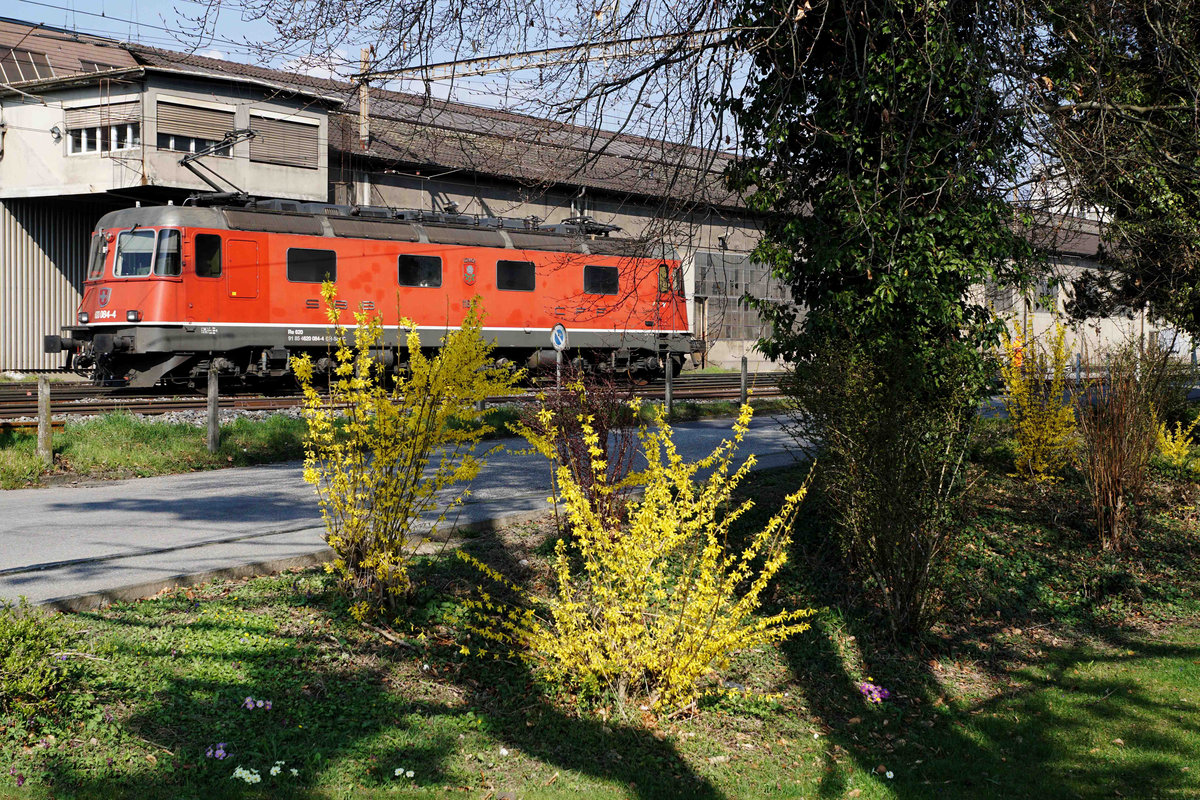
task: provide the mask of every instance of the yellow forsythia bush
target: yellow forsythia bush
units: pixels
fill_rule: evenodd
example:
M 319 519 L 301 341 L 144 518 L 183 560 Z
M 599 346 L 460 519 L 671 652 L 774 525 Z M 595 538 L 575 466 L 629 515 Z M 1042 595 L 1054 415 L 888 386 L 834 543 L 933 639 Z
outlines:
M 1068 358 L 1065 345 L 1065 326 L 1056 322 L 1047 347 L 1036 341 L 1028 325 L 1021 326 L 1016 335 L 1006 335 L 1001 370 L 1006 390 L 1005 403 L 1011 424 L 1015 443 L 1017 473 L 1036 483 L 1054 482 L 1070 460 L 1075 441 L 1076 418 L 1072 402 L 1066 393 Z
M 469 628 L 486 642 L 468 653 L 523 658 L 550 680 L 569 686 L 605 689 L 622 706 L 635 700 L 660 710 L 681 708 L 693 702 L 736 652 L 777 641 L 807 629 L 812 610 L 802 609 L 759 616 L 763 591 L 786 561 L 793 517 L 805 493 L 803 488 L 789 496 L 778 513 L 738 551 L 727 549 L 730 526 L 754 504 L 750 501 L 731 506 L 731 493 L 755 462 L 752 455 L 736 470 L 730 463 L 747 430 L 752 411 L 744 405 L 731 437 L 702 460 L 687 464 L 678 453 L 661 411 L 651 428 L 638 432 L 647 467 L 637 478 L 644 492 L 641 499 L 628 501 L 626 515 L 600 514 L 567 465 L 557 464 L 557 478 L 569 532 L 558 543 L 553 561 L 554 587 L 548 599 L 526 598 L 530 606 L 523 610 L 502 607 L 487 596 L 468 604 L 483 621 Z M 608 467 L 590 418 L 580 418 L 594 483 L 608 483 Z M 546 411 L 539 427 L 549 434 L 530 438 L 535 448 L 557 463 L 556 437 L 560 435 Z M 511 589 L 518 589 L 500 574 L 462 552 L 459 556 Z
M 340 325 L 333 284 L 322 286 L 330 321 L 335 327 L 336 356 L 327 394 L 322 394 L 314 377 L 314 364 L 306 355 L 296 358 L 294 368 L 303 390 L 303 414 L 308 426 L 303 479 L 315 487 L 326 530 L 325 539 L 335 554 L 327 568 L 338 575 L 357 617 L 395 609 L 410 593 L 409 564 L 418 547 L 437 531 L 451 509 L 463 501 L 465 488 L 447 502 L 438 497 L 441 490 L 473 480 L 484 461 L 473 449 L 490 428 L 474 424 L 477 400 L 510 393 L 519 375 L 491 365 L 491 346 L 482 338 L 480 313 L 474 301 L 460 328 L 448 331 L 435 355 L 423 353 L 415 327 L 406 319 L 408 368 L 388 389 L 376 352 L 384 333 L 379 319 L 359 312 L 353 334 Z M 421 517 L 436 512 L 436 517 L 427 536 L 418 535 L 413 527 Z
M 1167 464 L 1176 469 L 1187 469 L 1194 459 L 1191 451 L 1194 445 L 1191 435 L 1200 422 L 1200 415 L 1185 428 L 1182 423 L 1177 421 L 1173 431 L 1168 428 L 1165 422 L 1160 422 L 1156 430 L 1156 441 L 1158 452 Z

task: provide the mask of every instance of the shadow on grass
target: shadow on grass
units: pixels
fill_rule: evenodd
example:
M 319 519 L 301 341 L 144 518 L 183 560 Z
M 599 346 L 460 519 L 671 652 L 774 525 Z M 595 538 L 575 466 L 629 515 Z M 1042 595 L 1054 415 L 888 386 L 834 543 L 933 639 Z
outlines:
M 882 622 L 846 588 L 851 585 L 819 512 L 819 499 L 812 499 L 796 531 L 792 558 L 782 582 L 813 605 L 829 608 L 812 632 L 783 644 L 785 657 L 828 741 L 820 797 L 839 798 L 877 781 L 876 793 L 903 798 L 950 797 L 1183 797 L 1199 788 L 1191 765 L 1200 749 L 1200 704 L 1190 700 L 1200 685 L 1200 629 L 1181 629 L 1167 642 L 1100 625 L 1070 640 L 1048 633 L 1040 639 L 1013 627 L 1029 624 L 1032 608 L 994 625 L 971 620 L 973 609 L 960 609 L 948 634 L 892 643 Z M 892 699 L 878 706 L 867 703 L 857 685 L 867 677 L 894 692 Z M 1040 564 L 1051 579 L 1066 567 L 1048 553 Z M 1029 575 L 1003 573 L 1019 588 Z M 1166 557 L 1175 558 L 1174 546 L 1164 544 Z
M 466 660 L 432 622 L 424 628 L 427 643 L 392 644 L 348 622 L 341 599 L 321 579 L 292 575 L 271 580 L 269 590 L 236 586 L 190 602 L 183 593 L 123 608 L 121 615 L 79 615 L 85 626 L 105 631 L 112 648 L 97 651 L 113 668 L 98 667 L 93 684 L 99 709 L 116 720 L 97 726 L 104 743 L 88 745 L 85 732 L 44 750 L 30 776 L 60 797 L 204 798 L 254 796 L 359 796 L 393 788 L 466 790 L 476 795 L 513 790 L 520 796 L 570 793 L 582 781 L 583 790 L 636 798 L 721 797 L 709 783 L 694 773 L 671 745 L 643 729 L 574 716 L 543 694 L 525 667 L 499 661 Z M 461 579 L 464 566 L 451 557 L 425 564 L 425 578 L 435 585 Z M 483 533 L 471 545 L 492 563 L 520 572 L 492 533 Z M 232 776 L 236 767 L 257 769 L 261 783 L 248 784 Z M 397 768 L 415 773 L 411 779 L 393 774 Z M 215 758 L 221 742 L 228 757 Z

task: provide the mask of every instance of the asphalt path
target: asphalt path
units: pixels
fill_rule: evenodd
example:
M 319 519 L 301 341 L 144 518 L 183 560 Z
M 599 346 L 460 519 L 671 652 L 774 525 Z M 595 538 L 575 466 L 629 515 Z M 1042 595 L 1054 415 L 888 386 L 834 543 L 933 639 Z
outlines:
M 70 486 L 0 491 L 0 598 L 11 600 L 23 596 L 33 603 L 80 609 L 98 606 L 114 600 L 149 596 L 168 586 L 181 585 L 222 576 L 247 575 L 317 562 L 329 555 L 322 539 L 323 528 L 313 489 L 302 481 L 300 463 L 274 465 Z M 524 442 L 505 439 L 505 450 L 491 455 L 455 521 L 458 527 L 487 528 L 546 513 L 551 480 L 548 464 L 542 456 L 514 453 Z M 758 469 L 792 463 L 791 441 L 776 419 L 755 418 L 738 457 L 755 453 Z M 706 454 L 730 433 L 730 420 L 708 420 L 674 425 L 676 446 L 685 459 L 693 460 Z

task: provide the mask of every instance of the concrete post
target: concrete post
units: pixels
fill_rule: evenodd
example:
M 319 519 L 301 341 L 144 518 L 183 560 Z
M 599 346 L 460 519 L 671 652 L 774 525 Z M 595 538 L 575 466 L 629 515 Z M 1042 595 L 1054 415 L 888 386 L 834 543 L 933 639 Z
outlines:
M 745 405 L 748 400 L 748 356 L 742 355 L 740 365 L 740 404 Z
M 207 447 L 209 452 L 215 454 L 219 447 L 219 395 L 218 372 L 214 359 L 209 368 L 207 388 Z
M 53 465 L 52 430 L 51 425 L 50 396 L 50 384 L 47 376 L 38 376 L 38 422 L 37 449 L 38 455 L 46 469 L 51 469 Z
M 668 356 L 665 360 L 665 395 L 664 397 L 668 419 L 672 418 L 673 412 L 673 360 Z

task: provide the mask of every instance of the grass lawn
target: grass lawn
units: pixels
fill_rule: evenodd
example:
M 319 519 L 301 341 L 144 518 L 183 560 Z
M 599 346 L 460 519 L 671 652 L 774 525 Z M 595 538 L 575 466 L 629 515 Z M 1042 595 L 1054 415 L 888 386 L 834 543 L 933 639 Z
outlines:
M 119 479 L 302 460 L 305 422 L 285 415 L 273 415 L 263 419 L 239 418 L 221 426 L 220 448 L 211 455 L 206 446 L 206 428 L 183 423 L 172 423 L 118 412 L 80 422 L 69 421 L 63 430 L 54 434 L 55 469 L 45 473 L 36 452 L 36 432 L 15 431 L 0 432 L 0 489 L 20 488 L 67 481 Z M 729 401 L 701 402 L 676 402 L 673 421 L 686 421 L 736 415 L 738 403 Z M 510 435 L 508 425 L 519 418 L 519 409 L 514 406 L 497 406 L 487 410 L 482 421 L 504 436 Z M 768 414 L 785 410 L 785 400 L 763 399 L 752 402 L 759 413 Z M 649 404 L 642 414 L 648 418 Z
M 156 599 L 61 618 L 76 638 L 63 663 L 74 677 L 62 714 L 28 722 L 0 716 L 0 796 L 56 798 L 366 797 L 839 798 L 1200 797 L 1200 553 L 1195 484 L 1159 480 L 1143 508 L 1136 543 L 1120 555 L 1105 554 L 1093 543 L 1073 478 L 1041 495 L 1005 476 L 1002 447 L 976 450 L 976 490 L 961 516 L 962 537 L 945 596 L 944 621 L 921 640 L 892 643 L 874 611 L 849 589 L 814 496 L 798 524 L 791 562 L 778 577 L 770 608 L 821 607 L 814 629 L 780 646 L 739 654 L 722 680 L 733 696 L 708 697 L 687 714 L 660 718 L 635 708 L 626 719 L 602 697 L 578 697 L 556 691 L 520 664 L 463 655 L 462 600 L 472 595 L 478 576 L 455 558 L 429 559 L 416 568 L 426 588 L 406 621 L 384 630 L 354 623 L 327 575 L 309 571 L 172 592 Z M 545 589 L 555 533 L 548 522 L 476 535 L 465 544 L 472 554 L 534 590 Z M 799 469 L 754 474 L 742 488 L 760 504 L 742 522 L 752 530 L 804 476 Z M 872 705 L 858 687 L 865 680 L 890 689 L 891 698 Z M 258 784 L 234 777 L 237 768 L 257 770 Z

